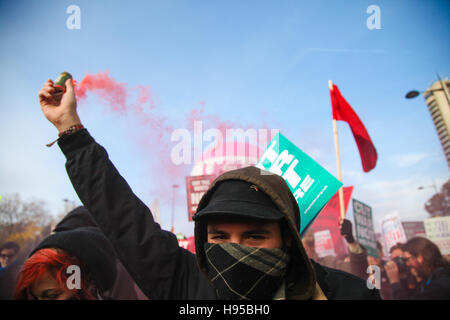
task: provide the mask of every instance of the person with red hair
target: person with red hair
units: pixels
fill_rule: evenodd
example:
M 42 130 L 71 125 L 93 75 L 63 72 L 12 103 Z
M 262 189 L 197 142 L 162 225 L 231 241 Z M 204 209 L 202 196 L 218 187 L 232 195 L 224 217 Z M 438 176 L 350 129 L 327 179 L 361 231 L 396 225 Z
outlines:
M 38 251 L 29 258 L 24 264 L 19 275 L 14 295 L 14 299 L 19 300 L 73 300 L 71 299 L 82 300 L 86 299 L 91 300 L 97 299 L 93 293 L 95 290 L 92 281 L 87 277 L 81 278 L 81 288 L 77 291 L 69 289 L 67 284 L 69 279 L 70 274 L 66 272 L 71 265 L 82 265 L 81 261 L 76 257 L 69 254 L 59 249 L 46 248 Z M 84 267 L 79 270 L 86 270 Z M 86 273 L 81 271 L 81 274 Z
M 116 275 L 115 252 L 105 237 L 96 227 L 84 227 L 52 234 L 41 242 L 24 263 L 18 275 L 14 296 L 15 300 L 95 300 L 102 299 L 102 294 L 111 288 L 114 282 Z

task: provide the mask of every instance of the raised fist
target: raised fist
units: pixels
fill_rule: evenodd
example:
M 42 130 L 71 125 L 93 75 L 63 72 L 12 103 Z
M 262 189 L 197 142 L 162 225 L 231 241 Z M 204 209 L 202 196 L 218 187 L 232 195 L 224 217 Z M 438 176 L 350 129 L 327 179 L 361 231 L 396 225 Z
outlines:
M 38 95 L 42 111 L 48 120 L 61 132 L 66 130 L 73 125 L 82 124 L 76 110 L 77 106 L 75 94 L 73 86 L 72 79 L 68 79 L 65 84 L 67 89 L 64 93 L 54 88 L 52 80 L 48 80 L 40 91 Z

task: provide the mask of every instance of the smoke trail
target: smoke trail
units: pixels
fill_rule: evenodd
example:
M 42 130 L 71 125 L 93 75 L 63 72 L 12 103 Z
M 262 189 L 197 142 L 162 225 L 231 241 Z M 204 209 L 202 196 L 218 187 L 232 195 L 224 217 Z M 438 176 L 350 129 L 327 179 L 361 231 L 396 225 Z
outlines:
M 167 151 L 169 147 L 170 139 L 170 133 L 174 130 L 168 125 L 166 116 L 155 113 L 156 109 L 150 86 L 145 86 L 129 87 L 127 83 L 119 82 L 109 75 L 109 70 L 102 73 L 92 74 L 87 74 L 77 85 L 75 89 L 78 101 L 82 102 L 88 98 L 88 94 L 93 94 L 99 99 L 101 104 L 105 105 L 111 113 L 116 113 L 131 120 L 133 128 L 133 132 L 138 132 L 138 136 L 132 138 L 137 144 L 139 149 L 148 160 L 149 168 L 149 176 L 162 183 L 160 177 L 163 173 L 167 173 L 167 169 L 162 166 L 172 165 L 168 160 Z M 161 196 L 165 196 L 164 188 L 151 188 L 152 183 L 148 183 L 152 193 L 156 192 Z M 176 177 L 180 170 L 175 170 L 172 167 L 168 172 L 172 173 L 163 180 L 169 180 Z
M 175 128 L 163 111 L 158 109 L 158 105 L 155 104 L 150 86 L 129 87 L 127 83 L 119 82 L 109 75 L 109 71 L 95 74 L 87 74 L 77 85 L 75 89 L 78 101 L 82 103 L 92 94 L 98 97 L 101 103 L 105 105 L 110 112 L 118 114 L 131 120 L 133 128 L 129 133 L 138 134 L 132 138 L 148 164 L 149 193 L 152 198 L 157 197 L 163 202 L 169 202 L 171 198 L 171 190 L 174 183 L 180 184 L 183 189 L 185 176 L 190 174 L 192 165 L 177 165 L 172 162 L 170 156 L 170 150 L 175 146 L 171 139 L 171 135 Z M 193 108 L 185 116 L 185 128 L 193 134 L 195 121 L 202 121 L 205 130 L 212 128 L 219 130 L 225 138 L 227 128 L 241 128 L 245 130 L 252 126 L 238 126 L 230 121 L 223 121 L 219 116 L 206 113 L 206 101 L 199 101 L 200 108 Z M 202 147 L 207 148 L 206 143 Z

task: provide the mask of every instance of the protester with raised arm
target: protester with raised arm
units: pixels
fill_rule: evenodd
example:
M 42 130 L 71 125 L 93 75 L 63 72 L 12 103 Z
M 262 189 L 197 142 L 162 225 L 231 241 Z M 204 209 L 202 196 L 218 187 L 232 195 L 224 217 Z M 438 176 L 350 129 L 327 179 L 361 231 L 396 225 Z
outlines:
M 299 233 L 300 213 L 296 200 L 282 177 L 250 167 L 224 173 L 215 180 L 200 202 L 195 217 L 195 232 L 196 256 L 179 246 L 175 235 L 163 229 L 155 222 L 149 209 L 133 192 L 111 162 L 105 149 L 97 143 L 83 126 L 77 113 L 75 96 L 71 80 L 66 81 L 67 89 L 60 102 L 52 97 L 54 90 L 50 79 L 38 94 L 43 113 L 59 132 L 58 144 L 67 159 L 66 170 L 80 199 L 114 247 L 120 260 L 145 294 L 151 299 L 380 299 L 379 290 L 369 290 L 364 280 L 344 272 L 324 267 L 310 261 L 302 245 Z

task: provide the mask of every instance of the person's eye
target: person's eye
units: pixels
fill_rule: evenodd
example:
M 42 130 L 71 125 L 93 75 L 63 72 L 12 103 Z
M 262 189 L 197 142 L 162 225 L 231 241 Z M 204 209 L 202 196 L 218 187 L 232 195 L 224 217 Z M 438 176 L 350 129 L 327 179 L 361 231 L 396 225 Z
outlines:
M 212 236 L 211 239 L 216 240 L 224 240 L 228 238 L 224 235 L 214 235 L 216 236 Z
M 58 299 L 61 294 L 60 292 L 53 292 L 55 293 L 50 293 L 45 296 L 45 299 L 51 300 L 55 300 Z
M 254 235 L 249 235 L 248 238 L 254 240 L 262 240 L 266 239 L 266 237 L 262 235 L 258 235 L 256 234 Z

